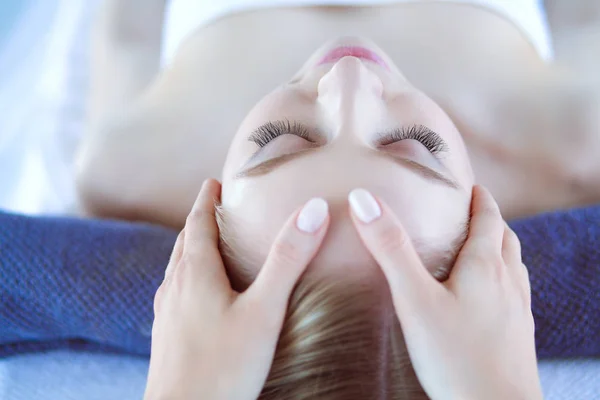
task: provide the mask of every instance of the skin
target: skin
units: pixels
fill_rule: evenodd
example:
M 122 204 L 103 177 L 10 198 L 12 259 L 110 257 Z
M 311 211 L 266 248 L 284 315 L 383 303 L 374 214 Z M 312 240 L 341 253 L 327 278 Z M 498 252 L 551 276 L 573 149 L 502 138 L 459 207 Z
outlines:
M 502 219 L 498 206 L 488 191 L 479 185 L 473 190 L 472 217 L 469 235 L 454 265 L 449 279 L 443 283 L 436 281 L 427 271 L 415 250 L 408 233 L 387 204 L 375 198 L 375 206 L 379 212 L 377 218 L 365 220 L 353 209 L 352 216 L 354 224 L 363 242 L 380 265 L 390 288 L 396 312 L 401 324 L 411 360 L 420 382 L 431 399 L 543 399 L 538 373 L 534 339 L 534 322 L 531 310 L 531 295 L 527 268 L 522 264 L 519 240 Z
M 270 247 L 285 260 L 302 260 L 292 271 L 305 269 L 315 250 L 296 251 L 295 242 L 279 243 L 275 237 L 286 216 L 313 195 L 326 196 L 330 204 L 331 230 L 312 264 L 336 266 L 364 261 L 368 271 L 380 264 L 396 304 L 408 304 L 395 309 L 407 336 L 410 355 L 425 389 L 435 399 L 443 387 L 446 395 L 477 398 L 540 398 L 528 290 L 515 238 L 504 228 L 498 209 L 484 195 L 469 208 L 474 169 L 477 181 L 488 185 L 508 218 L 550 209 L 588 203 L 598 199 L 597 127 L 586 113 L 596 93 L 581 89 L 587 82 L 563 65 L 546 65 L 512 23 L 480 8 L 445 4 L 395 5 L 358 8 L 331 8 L 273 9 L 228 16 L 198 30 L 185 42 L 169 69 L 159 73 L 161 19 L 165 8 L 165 0 L 106 0 L 95 39 L 89 128 L 78 157 L 78 188 L 87 215 L 145 220 L 182 228 L 204 178 L 223 174 L 223 204 L 235 223 L 239 247 L 246 236 L 255 235 L 254 274 L 288 270 L 284 268 L 261 268 Z M 262 386 L 275 344 L 277 329 L 241 337 L 226 336 L 238 324 L 247 324 L 244 300 L 220 280 L 221 295 L 197 301 L 213 278 L 223 277 L 223 261 L 218 253 L 212 207 L 189 220 L 189 227 L 198 232 L 211 257 L 197 258 L 196 246 L 183 246 L 181 258 L 174 255 L 172 272 L 163 285 L 158 300 L 147 398 L 172 398 L 173 390 L 191 388 L 190 393 L 219 393 L 212 380 L 201 381 L 185 374 L 206 358 L 188 349 L 205 350 L 218 343 L 224 350 L 253 338 L 264 352 L 222 358 L 236 363 L 212 372 L 224 382 L 246 378 L 252 395 Z M 444 188 L 390 161 L 368 156 L 368 150 L 383 151 L 372 144 L 376 130 L 407 123 L 431 124 L 449 142 L 450 154 L 440 163 L 459 184 L 459 189 Z M 261 177 L 233 178 L 255 149 L 247 140 L 248 133 L 269 118 L 302 119 L 323 131 L 319 150 Z M 345 59 L 324 71 L 302 69 L 299 81 L 289 84 L 297 69 L 322 44 L 349 31 L 370 38 L 387 50 L 386 60 L 403 67 L 387 75 L 355 59 Z M 453 237 L 469 212 L 474 212 L 473 229 L 447 284 L 440 284 L 427 275 L 419 241 L 435 244 Z M 348 213 L 344 198 L 354 186 L 371 188 L 383 210 L 382 217 L 364 226 Z M 415 143 L 403 143 L 390 150 L 427 162 L 434 160 Z M 199 339 L 192 321 L 200 315 L 212 316 L 214 330 Z M 297 138 L 279 138 L 271 152 L 307 146 Z M 489 338 L 468 340 L 456 326 L 474 326 L 473 332 L 488 332 Z M 254 290 L 266 305 L 273 284 Z M 301 102 L 293 86 L 313 94 L 313 101 Z M 406 93 L 404 107 L 389 100 L 399 93 Z M 295 105 L 285 111 L 275 103 L 278 98 Z M 212 243 L 202 232 L 210 221 Z M 326 168 L 333 159 L 346 169 Z M 280 296 L 278 306 L 279 319 L 284 306 Z M 439 378 L 448 370 L 454 371 L 450 378 Z M 456 369 L 456 358 L 466 361 Z M 482 379 L 472 380 L 474 370 Z M 463 142 L 472 158 L 466 158 Z M 255 368 L 257 356 L 263 368 Z
M 519 240 L 503 221 L 496 203 L 485 189 L 477 186 L 473 193 L 471 227 L 468 238 L 446 283 L 440 283 L 431 277 L 415 250 L 406 230 L 388 205 L 379 198 L 370 197 L 371 217 L 364 220 L 364 206 L 350 194 L 351 211 L 347 210 L 364 245 L 378 262 L 386 278 L 414 368 L 423 387 L 431 399 L 542 399 L 535 353 L 533 317 L 530 308 L 531 297 L 527 271 L 521 261 Z M 271 364 L 289 297 L 297 280 L 321 245 L 330 220 L 327 213 L 306 213 L 308 203 L 300 210 L 294 211 L 282 228 L 256 281 L 242 294 L 235 292 L 229 284 L 218 248 L 219 231 L 216 223 L 214 202 L 219 196 L 219 182 L 208 181 L 204 185 L 177 241 L 162 284 L 156 294 L 150 366 L 145 400 L 208 398 L 235 400 L 256 399 L 264 384 Z M 307 220 L 313 221 L 310 232 L 303 229 Z
M 354 274 L 377 269 L 373 259 L 360 243 L 347 212 L 347 195 L 355 187 L 367 188 L 391 204 L 395 213 L 400 216 L 422 255 L 429 257 L 432 273 L 439 261 L 437 257 L 466 228 L 474 177 L 461 135 L 445 112 L 431 99 L 409 83 L 387 56 L 371 42 L 354 38 L 345 38 L 327 43 L 313 54 L 292 81 L 266 96 L 249 112 L 233 139 L 223 173 L 222 205 L 227 214 L 227 224 L 234 226 L 228 232 L 230 242 L 244 257 L 244 267 L 255 274 L 282 224 L 292 211 L 316 195 L 325 198 L 330 205 L 332 220 L 323 248 L 313 261 L 313 268 L 337 268 Z M 418 140 L 403 140 L 383 146 L 377 142 L 381 134 L 394 128 L 423 125 L 437 133 L 447 144 L 447 150 L 435 156 Z M 247 139 L 263 123 L 277 120 L 300 121 L 310 127 L 309 141 L 291 134 L 281 135 L 262 148 Z M 319 61 L 334 48 L 348 44 L 365 46 L 382 55 L 390 69 L 373 62 L 350 57 L 319 65 Z M 238 177 L 240 173 L 283 155 L 304 154 L 259 176 Z M 406 161 L 394 163 L 393 158 L 421 164 L 455 182 L 455 188 L 422 173 Z
M 554 0 L 548 4 L 556 41 L 560 44 L 556 63 L 544 63 L 524 36 L 510 21 L 479 7 L 450 4 L 396 4 L 368 7 L 314 7 L 269 9 L 226 16 L 196 30 L 181 47 L 168 69 L 160 70 L 162 19 L 165 9 L 165 0 L 106 0 L 101 9 L 94 38 L 88 130 L 79 150 L 77 184 L 83 210 L 87 215 L 149 221 L 181 229 L 203 179 L 222 176 L 225 160 L 240 123 L 264 96 L 287 85 L 302 64 L 322 45 L 347 32 L 372 39 L 400 69 L 410 84 L 436 103 L 458 128 L 468 151 L 477 182 L 489 187 L 507 219 L 553 209 L 588 204 L 600 200 L 598 119 L 598 92 L 593 85 L 598 58 L 591 51 L 565 52 L 565 48 L 591 49 L 595 36 L 573 31 L 567 21 L 560 22 L 559 17 L 573 14 L 560 12 L 566 1 Z M 372 129 L 390 122 L 384 115 Z M 335 125 L 331 118 L 318 124 Z M 569 8 L 582 2 L 568 2 Z M 593 19 L 590 26 L 600 26 Z M 315 123 L 312 113 L 308 122 Z M 283 206 L 289 212 L 291 203 Z
M 145 398 L 149 400 L 202 398 L 235 400 L 256 399 L 261 391 L 270 368 L 287 307 L 287 303 L 295 284 L 320 245 L 327 230 L 329 219 L 325 212 L 314 231 L 306 232 L 296 225 L 301 210 L 295 210 L 283 227 L 256 281 L 243 293 L 235 292 L 230 286 L 218 248 L 219 233 L 215 218 L 214 200 L 219 198 L 220 184 L 210 179 L 204 185 L 182 231 L 177 240 L 163 281 L 156 294 L 154 303 L 155 315 L 152 334 L 151 359 Z

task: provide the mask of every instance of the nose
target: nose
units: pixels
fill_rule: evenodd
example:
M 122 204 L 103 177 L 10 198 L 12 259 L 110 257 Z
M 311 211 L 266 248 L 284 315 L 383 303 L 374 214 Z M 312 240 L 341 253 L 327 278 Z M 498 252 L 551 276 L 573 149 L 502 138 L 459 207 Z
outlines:
M 334 126 L 336 131 L 342 128 L 351 126 L 361 129 L 363 124 L 370 124 L 369 120 L 380 118 L 384 103 L 383 98 L 383 83 L 377 74 L 369 69 L 359 58 L 347 56 L 340 59 L 320 80 L 317 88 L 318 102 L 326 120 Z

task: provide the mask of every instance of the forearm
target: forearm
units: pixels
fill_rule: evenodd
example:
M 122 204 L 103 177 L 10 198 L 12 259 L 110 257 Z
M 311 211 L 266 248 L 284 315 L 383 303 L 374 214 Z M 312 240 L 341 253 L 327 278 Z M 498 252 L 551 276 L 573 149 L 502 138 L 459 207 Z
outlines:
M 200 188 L 201 178 L 204 174 L 202 168 L 203 159 L 196 156 L 192 163 L 181 145 L 190 142 L 180 138 L 178 132 L 169 129 L 170 120 L 157 112 L 151 115 L 145 113 L 137 117 L 125 117 L 122 121 L 104 122 L 102 126 L 89 130 L 81 142 L 77 155 L 76 170 L 76 186 L 82 210 L 88 216 L 150 222 L 181 229 Z M 198 146 L 188 146 L 193 149 Z M 191 165 L 197 169 L 190 169 Z

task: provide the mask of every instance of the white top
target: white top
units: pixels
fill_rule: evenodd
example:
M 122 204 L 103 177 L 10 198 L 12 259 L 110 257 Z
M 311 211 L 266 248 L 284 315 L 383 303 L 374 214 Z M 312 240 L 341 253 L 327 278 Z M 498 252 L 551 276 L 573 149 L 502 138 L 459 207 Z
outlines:
M 553 58 L 552 44 L 542 0 L 171 0 L 167 10 L 163 42 L 163 64 L 169 64 L 183 40 L 198 28 L 226 15 L 249 10 L 278 7 L 321 6 L 357 6 L 423 2 L 445 2 L 459 4 L 468 4 L 482 7 L 498 13 L 516 25 L 533 45 L 544 60 L 549 61 Z

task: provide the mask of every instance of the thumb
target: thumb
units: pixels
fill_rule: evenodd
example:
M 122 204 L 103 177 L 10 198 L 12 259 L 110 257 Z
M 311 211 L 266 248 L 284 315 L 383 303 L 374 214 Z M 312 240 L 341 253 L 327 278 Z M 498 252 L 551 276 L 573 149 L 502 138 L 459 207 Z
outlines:
M 265 263 L 254 282 L 242 296 L 251 300 L 253 304 L 259 304 L 270 313 L 275 312 L 279 318 L 283 319 L 291 293 L 295 286 L 297 281 L 317 252 L 323 240 L 329 224 L 329 215 L 327 202 L 320 198 L 314 198 L 306 203 L 303 207 L 292 214 L 278 235 L 270 250 Z
M 419 306 L 422 302 L 431 297 L 432 292 L 439 290 L 441 286 L 426 269 L 415 249 L 410 238 L 402 225 L 389 208 L 382 200 L 376 199 L 367 191 L 363 189 L 355 189 L 350 193 L 349 198 L 353 223 L 366 247 L 380 266 L 388 282 L 397 313 L 408 312 Z

